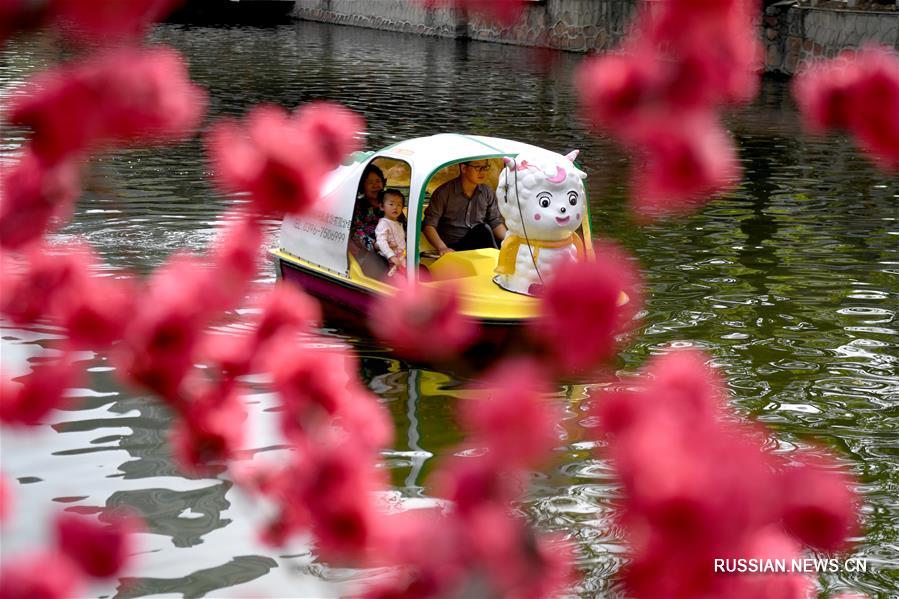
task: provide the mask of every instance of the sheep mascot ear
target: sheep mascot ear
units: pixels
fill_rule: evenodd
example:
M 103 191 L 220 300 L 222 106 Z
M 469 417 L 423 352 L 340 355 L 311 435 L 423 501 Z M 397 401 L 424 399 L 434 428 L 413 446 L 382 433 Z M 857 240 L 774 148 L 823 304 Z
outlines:
M 569 160 L 573 164 L 575 159 L 578 157 L 580 150 L 574 150 L 565 155 L 565 158 Z M 586 179 L 587 174 L 579 171 L 579 177 L 582 179 Z
M 512 169 L 515 164 L 515 162 L 512 158 L 504 156 L 503 160 L 505 164 L 508 168 Z

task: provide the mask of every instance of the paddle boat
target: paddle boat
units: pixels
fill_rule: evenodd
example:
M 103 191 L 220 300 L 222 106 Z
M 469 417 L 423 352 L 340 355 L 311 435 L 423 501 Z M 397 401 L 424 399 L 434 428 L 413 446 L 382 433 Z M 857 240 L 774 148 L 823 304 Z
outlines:
M 350 246 L 353 212 L 360 194 L 362 175 L 368 165 L 375 164 L 386 175 L 387 187 L 400 189 L 406 196 L 406 276 L 416 278 L 422 285 L 438 287 L 453 285 L 460 291 L 462 313 L 478 321 L 487 331 L 516 329 L 536 316 L 539 285 L 559 253 L 568 255 L 583 254 L 592 259 L 589 206 L 582 180 L 587 176 L 574 165 L 575 151 L 567 156 L 521 142 L 498 138 L 457 134 L 440 134 L 402 141 L 373 152 L 357 152 L 330 174 L 324 185 L 319 209 L 313 214 L 286 217 L 281 226 L 279 246 L 270 253 L 281 279 L 300 285 L 307 292 L 321 299 L 327 313 L 364 319 L 371 299 L 394 291 L 392 279 L 380 279 L 365 273 Z M 422 220 L 432 192 L 442 183 L 459 176 L 461 163 L 478 160 L 489 162 L 487 184 L 497 190 L 497 200 L 510 232 L 502 250 L 492 248 L 453 252 L 440 256 L 422 233 Z

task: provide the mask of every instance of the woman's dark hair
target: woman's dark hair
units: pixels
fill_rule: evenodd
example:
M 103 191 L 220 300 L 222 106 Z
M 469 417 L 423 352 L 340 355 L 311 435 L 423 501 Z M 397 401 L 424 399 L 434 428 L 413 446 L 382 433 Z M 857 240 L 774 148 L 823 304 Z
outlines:
M 382 186 L 386 187 L 387 181 L 382 169 L 370 162 L 363 171 L 358 188 L 357 193 L 362 195 L 364 192 L 364 184 L 370 174 L 374 173 L 382 180 Z
M 393 188 L 388 188 L 379 192 L 378 197 L 379 203 L 383 204 L 384 200 L 387 195 L 392 195 L 397 196 L 401 199 L 403 204 L 405 205 L 405 197 L 403 193 L 399 189 Z

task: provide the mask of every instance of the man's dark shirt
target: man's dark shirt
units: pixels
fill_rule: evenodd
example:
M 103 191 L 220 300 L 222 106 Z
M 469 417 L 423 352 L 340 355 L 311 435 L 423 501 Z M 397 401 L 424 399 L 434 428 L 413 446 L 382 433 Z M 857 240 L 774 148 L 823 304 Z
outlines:
M 463 193 L 461 178 L 458 177 L 439 186 L 433 193 L 429 204 L 425 211 L 424 225 L 434 226 L 443 242 L 449 245 L 456 243 L 464 237 L 472 227 L 486 222 L 492 229 L 504 222 L 498 208 L 494 192 L 485 184 L 477 185 L 470 201 Z

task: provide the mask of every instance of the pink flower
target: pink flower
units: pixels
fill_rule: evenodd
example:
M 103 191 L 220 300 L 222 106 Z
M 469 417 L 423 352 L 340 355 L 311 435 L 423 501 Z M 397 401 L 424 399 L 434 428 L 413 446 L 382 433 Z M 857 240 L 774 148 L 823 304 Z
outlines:
M 596 261 L 572 262 L 562 265 L 548 282 L 541 297 L 538 316 L 530 327 L 530 331 L 540 347 L 544 349 L 553 363 L 561 372 L 569 374 L 595 366 L 599 362 L 612 356 L 616 348 L 616 337 L 633 326 L 632 320 L 642 305 L 638 274 L 625 253 L 616 247 L 608 244 L 598 244 L 595 249 Z M 572 343 L 572 335 L 576 331 L 578 335 L 578 343 Z
M 642 47 L 632 47 L 633 55 L 608 55 L 587 59 L 578 69 L 576 82 L 586 117 L 589 121 L 602 128 L 623 134 L 643 117 L 643 113 L 658 101 L 656 97 L 660 74 L 658 65 Z
M 72 287 L 74 281 L 84 276 L 84 272 L 87 267 L 84 254 L 80 252 L 73 253 L 51 254 L 46 247 L 30 247 L 24 256 L 24 263 L 20 265 L 4 259 L 0 289 L 0 311 L 17 324 L 29 324 L 49 315 L 51 307 L 56 297 L 67 294 Z
M 485 446 L 507 467 L 538 467 L 546 461 L 560 441 L 556 426 L 561 416 L 559 410 L 548 398 L 549 388 L 546 375 L 537 363 L 524 359 L 502 363 L 479 384 L 478 399 L 462 404 L 462 419 L 466 426 L 475 435 L 471 442 L 476 446 Z
M 220 310 L 234 309 L 243 301 L 253 279 L 258 273 L 260 250 L 264 237 L 262 224 L 255 215 L 242 212 L 235 212 L 219 219 L 224 225 L 214 241 L 210 254 L 212 274 L 217 284 L 210 285 L 210 295 L 207 299 Z
M 12 511 L 12 494 L 9 485 L 5 476 L 0 471 L 0 525 L 4 522 Z M 1 389 L 6 385 L 6 379 L 0 375 L 0 397 L 2 397 L 6 392 Z
M 372 553 L 374 560 L 373 565 L 399 566 L 396 573 L 386 581 L 380 582 L 360 595 L 366 599 L 417 599 L 448 596 L 449 590 L 457 587 L 468 574 L 466 561 L 467 545 L 459 521 L 435 508 L 413 510 L 382 516 L 385 521 L 379 532 L 381 536 L 374 541 Z
M 706 202 L 715 194 L 728 190 L 738 182 L 740 172 L 733 143 L 725 131 L 714 122 L 702 118 L 682 120 L 645 128 L 641 133 L 638 154 L 643 160 L 642 166 L 633 171 L 633 186 L 636 210 L 646 216 L 652 217 L 688 211 Z
M 361 558 L 373 541 L 381 536 L 382 516 L 377 509 L 374 493 L 383 490 L 386 485 L 383 473 L 375 467 L 375 454 L 362 444 L 332 436 L 322 438 L 310 449 L 308 465 L 311 469 L 303 497 L 298 499 L 306 504 L 311 514 L 312 531 L 316 538 L 318 549 L 326 559 L 353 560 Z
M 38 241 L 41 237 L 69 219 L 73 208 L 73 203 L 80 193 L 78 166 L 72 161 L 49 165 L 44 163 L 30 151 L 26 151 L 16 165 L 4 170 L 0 203 L 0 246 L 7 249 L 19 249 L 30 243 Z
M 18 96 L 12 104 L 9 118 L 11 122 L 31 127 L 34 134 L 32 144 L 35 152 L 44 160 L 53 163 L 88 150 L 129 142 L 157 142 L 185 138 L 198 124 L 205 110 L 206 94 L 190 82 L 184 61 L 175 50 L 160 47 L 149 49 L 133 48 L 109 50 L 81 63 L 65 65 L 42 73 L 27 86 L 28 93 Z
M 453 458 L 434 475 L 434 485 L 437 495 L 453 502 L 456 510 L 463 519 L 486 504 L 506 505 L 512 502 L 520 493 L 521 488 L 520 473 L 516 471 L 511 471 L 492 454 L 488 454 L 475 458 Z
M 286 111 L 272 105 L 253 108 L 248 117 L 245 131 L 235 122 L 225 121 L 217 124 L 210 134 L 208 151 L 212 159 L 217 181 L 225 190 L 236 193 L 248 192 L 256 208 L 263 213 L 274 212 L 300 213 L 309 209 L 317 200 L 326 169 L 314 153 L 306 154 L 304 150 L 305 140 L 300 139 Z
M 850 129 L 855 136 L 860 146 L 880 167 L 889 172 L 899 172 L 899 56 L 883 47 L 869 46 L 859 52 L 857 59 L 864 74 L 853 91 L 853 104 L 850 116 Z
M 654 359 L 649 366 L 654 377 L 648 389 L 654 403 L 659 409 L 663 409 L 677 415 L 685 427 L 689 427 L 691 422 L 714 422 L 722 414 L 725 396 L 724 383 L 720 376 L 708 366 L 709 357 L 700 351 L 687 349 L 672 352 Z
M 175 255 L 153 273 L 146 290 L 142 294 L 124 336 L 125 343 L 118 355 L 123 378 L 154 391 L 169 400 L 177 397 L 179 386 L 193 366 L 196 352 L 205 327 L 214 315 L 216 306 L 208 304 L 210 280 L 203 261 L 193 256 Z
M 343 563 L 365 563 L 373 548 L 385 538 L 383 516 L 376 507 L 377 501 L 373 494 L 384 490 L 386 484 L 383 473 L 375 466 L 375 454 L 370 447 L 332 429 L 322 428 L 317 431 L 312 440 L 296 442 L 292 464 L 278 471 L 268 471 L 255 478 L 257 488 L 277 505 L 278 513 L 264 532 L 263 540 L 280 546 L 295 533 L 311 530 L 315 538 L 318 552 L 325 560 Z
M 861 75 L 860 67 L 854 62 L 841 61 L 839 64 L 819 62 L 798 74 L 792 82 L 793 94 L 797 101 L 805 125 L 811 132 L 822 133 L 831 129 L 848 129 L 853 110 L 862 108 L 854 105 L 853 96 L 854 89 Z
M 786 468 L 781 477 L 781 487 L 784 499 L 783 518 L 787 531 L 801 542 L 817 550 L 833 552 L 846 550 L 849 546 L 850 537 L 859 534 L 859 524 L 856 516 L 858 499 L 852 488 L 853 480 L 837 467 L 837 463 L 830 458 L 807 456 L 802 459 L 802 466 Z
M 261 298 L 260 307 L 262 312 L 257 325 L 255 333 L 259 343 L 270 341 L 277 335 L 285 331 L 292 332 L 307 332 L 311 330 L 314 324 L 321 320 L 321 312 L 318 302 L 294 286 L 285 284 L 278 284 L 271 291 Z
M 65 33 L 90 40 L 106 41 L 110 38 L 134 38 L 141 37 L 152 23 L 161 19 L 182 0 L 109 0 L 98 2 L 91 0 L 50 0 L 48 9 L 50 17 L 65 23 L 70 26 L 62 29 Z
M 0 389 L 0 421 L 6 424 L 17 425 L 37 425 L 53 410 L 61 408 L 65 402 L 65 394 L 68 389 L 79 385 L 82 377 L 81 369 L 73 364 L 71 356 L 66 355 L 61 359 L 36 365 L 30 373 L 18 379 L 21 384 L 15 385 L 6 382 Z
M 281 336 L 272 345 L 267 357 L 268 371 L 272 373 L 274 388 L 282 398 L 281 428 L 285 438 L 294 443 L 304 444 L 319 428 L 335 425 L 341 428 L 357 442 L 372 449 L 385 446 L 392 437 L 393 431 L 389 417 L 372 394 L 360 386 L 355 376 L 356 366 L 352 356 L 334 349 L 314 349 L 308 346 L 298 347 L 293 336 Z
M 327 173 L 338 165 L 343 153 L 355 147 L 355 137 L 363 123 L 359 117 L 340 107 L 326 104 L 314 104 L 300 109 L 292 116 L 282 109 L 274 106 L 258 106 L 247 115 L 245 127 L 233 121 L 223 121 L 215 126 L 208 138 L 208 150 L 216 172 L 216 180 L 224 190 L 235 193 L 247 192 L 256 209 L 263 213 L 282 212 L 297 214 L 308 211 L 318 201 L 320 188 Z
M 707 30 L 703 33 L 693 32 L 688 46 L 678 49 L 678 59 L 667 65 L 663 87 L 659 90 L 667 103 L 680 110 L 703 109 L 725 105 L 739 105 L 750 101 L 758 92 L 761 48 L 752 28 L 731 21 L 724 25 L 725 31 L 713 34 Z M 711 46 L 701 40 L 714 40 Z
M 3 311 L 16 321 L 31 322 L 42 317 L 54 318 L 65 329 L 68 341 L 73 347 L 104 348 L 121 338 L 126 325 L 132 317 L 135 299 L 132 283 L 126 279 L 103 278 L 91 276 L 91 270 L 97 266 L 97 258 L 90 247 L 75 244 L 66 255 L 49 255 L 44 252 L 45 248 L 33 247 L 26 253 L 25 272 L 18 275 L 9 274 L 8 289 L 3 301 Z
M 713 570 L 714 558 L 791 558 L 799 553 L 798 545 L 782 532 L 782 523 L 794 537 L 819 547 L 837 548 L 853 530 L 854 512 L 846 479 L 838 477 L 816 478 L 820 474 L 803 467 L 776 474 L 781 463 L 763 449 L 767 434 L 761 429 L 736 422 L 725 408 L 723 384 L 705 365 L 707 358 L 698 352 L 677 351 L 652 360 L 646 370 L 649 382 L 639 390 L 598 395 L 594 410 L 608 435 L 608 450 L 624 491 L 622 521 L 634 554 L 622 573 L 629 595 L 636 597 L 807 597 L 810 581 L 802 576 L 740 576 Z
M 132 317 L 136 302 L 134 295 L 134 285 L 127 279 L 108 279 L 90 278 L 88 283 L 76 287 L 72 290 L 78 295 L 67 298 L 60 298 L 57 309 L 61 314 L 61 320 L 65 328 L 69 341 L 76 346 L 97 349 L 109 347 L 112 343 L 121 339 L 128 323 Z
M 777 572 L 773 573 L 729 574 L 720 578 L 717 596 L 730 597 L 746 597 L 780 599 L 808 599 L 815 596 L 814 592 L 815 588 L 814 580 L 808 575 L 796 572 Z M 801 547 L 795 541 L 786 535 L 775 525 L 760 530 L 750 538 L 740 554 L 748 559 L 763 560 L 784 560 L 788 564 L 792 564 L 793 559 L 802 559 Z
M 181 417 L 173 431 L 171 441 L 178 464 L 186 471 L 203 473 L 211 470 L 211 462 L 226 462 L 233 458 L 244 442 L 247 411 L 242 399 L 240 389 L 229 382 L 216 386 L 209 386 L 195 395 L 184 398 L 176 405 Z
M 645 10 L 638 19 L 636 32 L 622 49 L 623 53 L 595 58 L 585 62 L 578 72 L 577 83 L 588 120 L 609 130 L 625 142 L 631 135 L 631 130 L 649 122 L 663 122 L 697 113 L 709 113 L 721 105 L 746 103 L 757 92 L 761 50 L 749 20 L 724 13 L 723 17 L 710 16 L 711 12 L 679 11 L 666 4 L 660 6 L 661 16 L 653 17 Z
M 52 298 L 51 309 L 53 315 L 65 329 L 68 340 L 73 346 L 95 349 L 106 348 L 123 337 L 126 327 L 132 318 L 137 301 L 134 283 L 129 279 L 91 276 L 90 270 L 96 267 L 97 259 L 89 247 L 76 247 L 71 250 L 80 266 L 80 272 L 73 276 L 65 292 L 56 293 Z
M 336 104 L 318 101 L 307 104 L 297 109 L 293 117 L 299 137 L 315 147 L 315 153 L 321 156 L 326 167 L 330 170 L 340 165 L 345 158 L 360 147 L 359 134 L 365 130 L 365 120 L 356 113 Z
M 399 355 L 420 360 L 445 360 L 460 354 L 477 339 L 479 333 L 477 323 L 462 313 L 461 308 L 462 302 L 458 288 L 441 283 L 440 286 L 408 281 L 400 284 L 393 295 L 384 295 L 375 300 L 369 310 L 369 325 L 374 334 L 383 342 L 391 346 Z
M 226 377 L 233 378 L 247 374 L 253 369 L 253 365 L 257 360 L 257 349 L 254 337 L 249 334 L 218 333 L 209 331 L 202 336 L 198 353 L 204 361 L 217 365 L 222 371 Z
M 496 21 L 499 26 L 512 26 L 524 11 L 526 4 L 526 0 L 418 0 L 427 8 L 437 8 L 445 6 L 452 6 L 459 10 L 466 11 L 471 11 L 489 20 Z
M 76 564 L 62 553 L 47 551 L 26 556 L 19 556 L 11 560 L 4 559 L 4 563 L 0 571 L 0 597 L 7 599 L 66 599 L 82 596 L 85 590 L 84 578 Z
M 732 185 L 739 174 L 734 147 L 717 122 L 717 111 L 724 105 L 746 103 L 757 91 L 761 49 L 752 19 L 755 12 L 748 2 L 699 0 L 684 0 L 644 7 L 638 14 L 633 34 L 619 56 L 607 56 L 585 62 L 578 74 L 578 87 L 587 118 L 591 123 L 608 131 L 629 149 L 643 164 L 632 169 L 635 209 L 645 217 L 656 217 L 691 210 Z M 711 8 L 682 8 L 695 5 Z
M 899 57 L 887 48 L 869 44 L 854 55 L 845 52 L 832 61 L 817 63 L 796 77 L 793 90 L 807 128 L 818 133 L 831 129 L 844 129 L 850 132 L 864 151 L 886 171 L 899 171 L 899 76 Z
M 117 516 L 110 519 L 105 525 L 86 517 L 72 514 L 62 513 L 56 518 L 56 533 L 60 551 L 71 559 L 87 575 L 94 578 L 112 578 L 118 576 L 129 564 L 135 551 L 131 535 L 142 528 L 139 520 L 132 516 Z
M 495 592 L 493 596 L 539 599 L 560 596 L 575 579 L 571 558 L 570 548 L 554 539 L 536 535 L 523 520 L 510 514 L 506 506 L 492 505 L 478 510 L 471 518 L 468 539 L 475 554 L 469 566 L 469 574 L 477 576 L 477 570 L 484 570 Z
M 639 25 L 643 37 L 641 41 L 655 48 L 667 73 L 660 93 L 665 96 L 664 101 L 679 109 L 708 109 L 730 104 L 741 104 L 751 100 L 757 92 L 762 64 L 763 51 L 752 21 L 760 10 L 756 2 L 699 0 L 689 0 L 685 2 L 671 2 L 644 13 Z
M 515 23 L 524 11 L 526 4 L 524 0 L 455 0 L 458 6 L 483 15 L 487 18 L 495 21 L 499 24 L 505 26 L 509 26 Z

